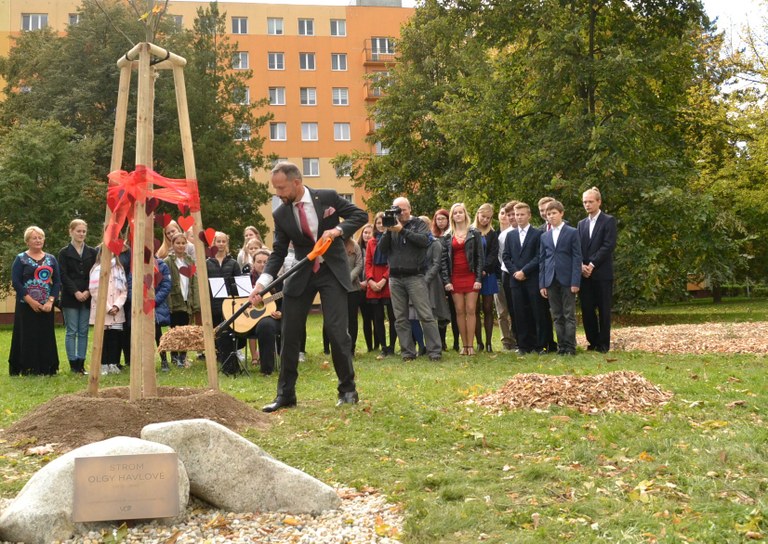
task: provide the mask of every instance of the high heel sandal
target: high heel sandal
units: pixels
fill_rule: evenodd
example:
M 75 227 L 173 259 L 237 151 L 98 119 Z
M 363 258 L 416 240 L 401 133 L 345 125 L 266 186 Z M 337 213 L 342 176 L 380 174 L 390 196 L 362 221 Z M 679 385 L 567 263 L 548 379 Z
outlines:
M 466 353 L 466 355 L 470 356 L 474 356 L 475 355 L 475 351 L 474 347 L 467 347 L 466 349 L 465 347 Z
M 464 346 L 459 353 L 459 355 L 465 356 L 469 354 L 468 352 L 469 348 L 465 346 Z

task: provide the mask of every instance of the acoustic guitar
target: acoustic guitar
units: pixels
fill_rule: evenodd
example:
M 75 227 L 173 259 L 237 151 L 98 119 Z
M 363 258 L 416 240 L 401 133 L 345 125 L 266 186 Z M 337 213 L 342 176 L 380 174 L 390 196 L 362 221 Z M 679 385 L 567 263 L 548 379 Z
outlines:
M 276 305 L 276 301 L 283 297 L 283 293 L 279 292 L 274 295 L 263 298 L 262 303 L 258 306 L 251 306 L 246 310 L 235 318 L 229 326 L 235 333 L 244 334 L 248 332 L 254 328 L 263 317 L 269 316 L 277 309 Z M 222 312 L 226 322 L 244 303 L 248 301 L 248 297 L 236 297 L 223 300 Z

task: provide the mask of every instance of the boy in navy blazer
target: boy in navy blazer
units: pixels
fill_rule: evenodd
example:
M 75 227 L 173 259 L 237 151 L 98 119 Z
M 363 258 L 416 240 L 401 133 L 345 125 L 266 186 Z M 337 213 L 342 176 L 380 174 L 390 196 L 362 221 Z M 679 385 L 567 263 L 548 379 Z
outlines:
M 540 255 L 539 286 L 541 295 L 548 300 L 557 337 L 558 347 L 558 355 L 576 355 L 576 331 L 575 298 L 580 288 L 582 272 L 581 268 L 582 262 L 581 246 L 577 229 L 565 224 L 563 220 L 565 207 L 559 201 L 553 200 L 547 204 L 546 213 L 551 229 L 543 234 L 540 243 Z

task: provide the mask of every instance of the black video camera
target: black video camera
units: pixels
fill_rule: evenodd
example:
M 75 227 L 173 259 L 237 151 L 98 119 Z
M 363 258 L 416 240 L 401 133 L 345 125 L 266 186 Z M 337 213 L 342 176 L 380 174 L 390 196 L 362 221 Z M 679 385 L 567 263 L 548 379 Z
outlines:
M 384 211 L 384 215 L 382 219 L 382 225 L 385 227 L 392 227 L 397 224 L 398 218 L 402 211 L 398 206 L 392 206 L 392 207 Z

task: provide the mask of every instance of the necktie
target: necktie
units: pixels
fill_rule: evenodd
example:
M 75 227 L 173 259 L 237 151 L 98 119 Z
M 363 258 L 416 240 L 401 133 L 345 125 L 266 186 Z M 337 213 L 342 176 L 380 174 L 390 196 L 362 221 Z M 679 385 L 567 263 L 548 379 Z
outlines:
M 525 229 L 520 229 L 520 235 L 519 233 L 520 241 L 520 242 L 521 247 L 524 243 L 526 233 Z
M 311 240 L 314 242 L 315 238 L 310 229 L 306 213 L 304 209 L 304 202 L 297 202 L 296 205 L 298 211 L 300 226 L 302 233 Z M 313 272 L 316 273 L 319 269 L 320 263 L 319 258 L 316 258 L 313 262 Z

